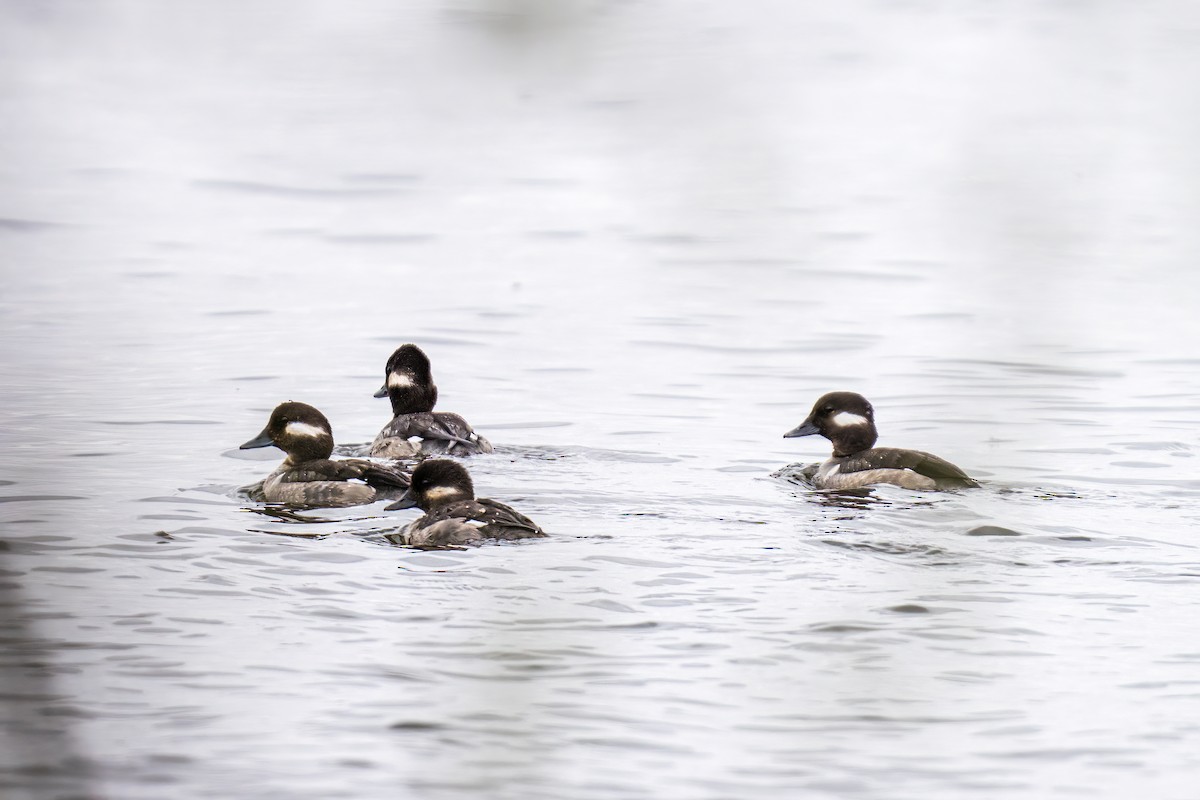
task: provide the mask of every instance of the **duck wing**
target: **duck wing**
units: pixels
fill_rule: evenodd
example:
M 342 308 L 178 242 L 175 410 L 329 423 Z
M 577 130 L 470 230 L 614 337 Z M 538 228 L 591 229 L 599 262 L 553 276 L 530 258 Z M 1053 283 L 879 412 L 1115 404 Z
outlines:
M 345 465 L 343 469 L 354 473 L 352 477 L 366 481 L 369 485 L 386 488 L 407 489 L 410 484 L 410 475 L 395 466 L 362 459 L 348 459 L 334 463 Z
M 462 455 L 494 452 L 490 442 L 477 434 L 462 416 L 448 412 L 432 412 L 432 419 L 425 438 L 438 440 L 445 443 L 445 453 Z
M 447 412 L 419 412 L 419 413 L 397 415 L 378 435 L 373 446 L 380 445 L 383 440 L 395 438 L 407 440 L 417 439 L 417 448 L 427 453 L 446 453 L 460 455 L 492 452 L 493 448 L 487 440 L 475 433 L 469 424 L 459 415 Z
M 294 464 L 289 468 L 279 471 L 274 476 L 279 483 L 300 483 L 330 481 L 345 481 L 357 475 L 343 475 L 343 470 L 338 466 L 341 462 L 328 459 L 315 459 Z
M 842 474 L 881 469 L 907 469 L 945 484 L 966 487 L 976 487 L 978 483 L 957 466 L 935 455 L 922 451 L 894 448 L 875 448 L 847 457 L 841 463 L 840 471 Z
M 495 526 L 503 527 L 505 535 L 501 538 L 519 538 L 545 536 L 545 532 L 534 522 L 505 504 L 486 498 L 481 498 L 472 502 L 482 510 L 475 517 L 487 523 L 485 529 Z
M 531 520 L 503 503 L 485 498 L 463 501 L 436 509 L 425 516 L 430 524 L 444 520 L 457 520 L 464 524 L 477 528 L 484 537 L 499 539 L 514 539 L 546 536 L 545 532 Z
M 282 482 L 338 481 L 361 480 L 374 487 L 406 489 L 410 484 L 409 475 L 395 466 L 362 459 L 322 459 L 300 463 L 279 477 Z

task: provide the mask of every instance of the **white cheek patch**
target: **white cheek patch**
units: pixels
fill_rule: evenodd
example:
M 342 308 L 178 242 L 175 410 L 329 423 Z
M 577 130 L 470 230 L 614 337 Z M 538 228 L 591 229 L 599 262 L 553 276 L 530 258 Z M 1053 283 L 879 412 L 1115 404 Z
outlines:
M 425 497 L 430 500 L 439 500 L 450 499 L 461 496 L 462 492 L 457 488 L 449 486 L 434 486 L 424 491 Z
M 869 420 L 865 417 L 861 415 L 843 411 L 836 414 L 830 418 L 830 423 L 837 427 L 844 427 L 869 424 Z
M 299 422 L 288 422 L 285 427 L 285 432 L 291 436 L 299 437 L 316 438 L 329 436 L 328 432 L 321 428 L 307 423 Z
M 415 382 L 411 373 L 405 372 L 393 372 L 388 374 L 387 385 L 390 388 L 409 388 L 414 386 Z

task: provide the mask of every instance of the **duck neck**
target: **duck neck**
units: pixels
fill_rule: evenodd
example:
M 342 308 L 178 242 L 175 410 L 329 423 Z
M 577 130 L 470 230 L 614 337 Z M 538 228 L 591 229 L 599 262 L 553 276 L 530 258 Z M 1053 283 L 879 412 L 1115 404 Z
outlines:
M 839 458 L 850 456 L 871 449 L 877 440 L 877 432 L 872 424 L 850 426 L 840 429 L 835 437 L 831 437 L 833 448 L 833 456 Z
M 389 387 L 388 394 L 394 416 L 432 411 L 437 401 L 437 387 L 431 384 L 427 386 L 399 386 Z

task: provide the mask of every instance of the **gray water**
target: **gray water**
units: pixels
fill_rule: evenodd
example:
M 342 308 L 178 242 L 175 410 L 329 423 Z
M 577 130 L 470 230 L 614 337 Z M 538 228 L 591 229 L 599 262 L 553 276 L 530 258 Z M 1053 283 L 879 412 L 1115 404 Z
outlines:
M 2 447 L 0 787 L 5 798 L 1169 798 L 1194 799 L 1200 772 L 1200 474 L 1197 470 L 1200 213 L 1200 12 L 1193 3 L 684 2 L 487 0 L 393 3 L 48 3 L 0 2 Z M 283 515 L 238 494 L 277 463 L 278 451 L 237 451 L 281 400 L 305 400 L 327 413 L 345 453 L 371 440 L 389 414 L 372 396 L 392 348 L 409 340 L 430 353 L 442 400 L 499 446 L 468 464 L 481 494 L 510 502 L 553 533 L 549 540 L 452 552 L 408 551 L 383 537 L 413 515 L 372 506 Z M 859 390 L 875 403 L 883 444 L 935 451 L 985 481 L 982 490 L 934 495 L 881 487 L 856 497 L 813 492 L 795 473 L 828 454 L 824 440 L 780 438 L 829 389 Z

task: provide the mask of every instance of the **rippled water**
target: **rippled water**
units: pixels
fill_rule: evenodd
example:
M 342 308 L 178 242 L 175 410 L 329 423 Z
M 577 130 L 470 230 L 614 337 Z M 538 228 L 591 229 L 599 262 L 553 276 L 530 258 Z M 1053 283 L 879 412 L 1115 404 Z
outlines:
M 0 5 L 3 297 L 0 601 L 5 605 L 0 777 L 5 797 L 620 798 L 1193 797 L 1200 770 L 1198 335 L 1196 87 L 1200 17 L 1190 4 L 827 4 L 433 0 L 407 4 L 75 4 Z M 480 493 L 513 503 L 553 534 L 548 540 L 454 552 L 407 551 L 383 537 L 412 515 L 374 506 L 293 514 L 264 508 L 237 493 L 276 464 L 277 451 L 237 451 L 282 399 L 306 400 L 329 415 L 344 453 L 370 441 L 389 415 L 374 398 L 388 353 L 407 340 L 431 354 L 444 408 L 465 415 L 499 450 L 469 462 Z M 827 453 L 823 439 L 782 440 L 821 392 L 845 387 L 872 398 L 885 445 L 927 448 L 986 481 L 983 490 L 933 495 L 882 487 L 856 496 L 815 493 L 795 475 Z

